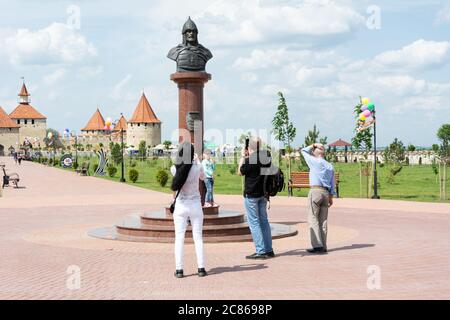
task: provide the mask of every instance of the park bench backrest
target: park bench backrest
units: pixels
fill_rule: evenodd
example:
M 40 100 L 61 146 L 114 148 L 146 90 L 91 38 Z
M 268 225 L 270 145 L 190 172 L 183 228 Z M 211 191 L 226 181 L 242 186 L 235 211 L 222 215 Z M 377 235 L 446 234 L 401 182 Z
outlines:
M 292 172 L 291 175 L 291 179 L 292 183 L 290 184 L 295 185 L 304 186 L 308 187 L 309 185 L 309 172 Z
M 292 172 L 291 175 L 291 179 L 292 183 L 289 183 L 292 185 L 304 187 L 309 187 L 309 172 Z M 339 173 L 335 172 L 335 184 L 337 185 L 339 182 Z

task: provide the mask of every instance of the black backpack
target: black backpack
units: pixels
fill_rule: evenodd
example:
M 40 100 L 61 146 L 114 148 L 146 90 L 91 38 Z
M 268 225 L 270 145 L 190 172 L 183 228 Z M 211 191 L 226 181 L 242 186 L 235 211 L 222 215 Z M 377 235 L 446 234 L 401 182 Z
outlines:
M 274 174 L 265 175 L 264 180 L 264 191 L 265 195 L 268 199 L 277 195 L 277 193 L 283 191 L 285 188 L 285 184 L 284 175 L 282 171 L 282 170 L 275 166 L 272 166 L 271 171 Z

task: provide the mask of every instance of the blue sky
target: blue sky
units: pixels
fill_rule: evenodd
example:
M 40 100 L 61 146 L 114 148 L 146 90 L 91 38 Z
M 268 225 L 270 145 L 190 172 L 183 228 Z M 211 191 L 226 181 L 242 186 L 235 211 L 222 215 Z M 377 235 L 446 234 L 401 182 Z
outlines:
M 134 1 L 6 1 L 0 0 L 0 105 L 9 112 L 17 105 L 17 95 L 23 75 L 31 94 L 32 104 L 48 117 L 48 126 L 60 130 L 82 128 L 98 106 L 105 117 L 118 118 L 121 111 L 130 118 L 143 89 L 157 115 L 163 122 L 163 139 L 169 139 L 177 125 L 177 88 L 168 78 L 175 70 L 175 63 L 166 57 L 167 51 L 181 41 L 181 26 L 190 15 L 199 27 L 199 41 L 215 55 L 208 63 L 207 70 L 214 78 L 205 87 L 205 129 L 269 129 L 277 104 L 277 91 L 284 91 L 297 132 L 296 145 L 301 145 L 308 130 L 316 123 L 320 131 L 330 142 L 339 138 L 350 140 L 354 133 L 353 107 L 360 95 L 370 97 L 377 106 L 379 143 L 384 146 L 397 137 L 407 144 L 429 146 L 437 141 L 435 134 L 440 125 L 450 122 L 450 1 L 263 1 Z M 367 24 L 373 16 L 373 4 L 380 14 L 375 24 Z

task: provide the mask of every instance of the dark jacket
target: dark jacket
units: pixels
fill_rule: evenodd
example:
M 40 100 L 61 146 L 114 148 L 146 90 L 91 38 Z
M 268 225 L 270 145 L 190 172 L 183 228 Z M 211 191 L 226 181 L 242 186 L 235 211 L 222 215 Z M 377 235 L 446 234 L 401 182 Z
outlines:
M 244 197 L 253 198 L 258 198 L 264 196 L 264 179 L 265 177 L 263 168 L 268 168 L 271 166 L 271 162 L 270 153 L 266 150 L 260 150 L 259 154 L 255 152 L 245 159 L 245 161 L 240 170 L 241 174 L 245 176 Z

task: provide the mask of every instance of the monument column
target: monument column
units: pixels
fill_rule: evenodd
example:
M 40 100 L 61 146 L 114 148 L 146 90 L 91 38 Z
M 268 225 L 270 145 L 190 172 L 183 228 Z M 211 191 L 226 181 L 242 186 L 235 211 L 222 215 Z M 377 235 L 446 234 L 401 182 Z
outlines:
M 171 75 L 170 79 L 178 84 L 179 98 L 179 117 L 178 121 L 179 135 L 179 142 L 188 141 L 194 144 L 195 151 L 200 157 L 203 152 L 204 115 L 203 106 L 203 89 L 206 82 L 211 79 L 211 74 L 204 72 L 178 72 Z

